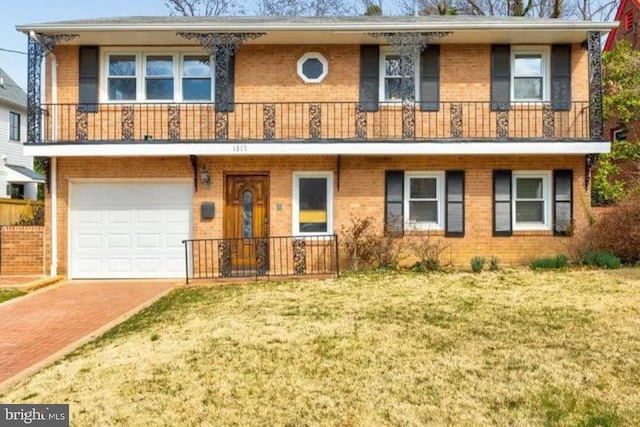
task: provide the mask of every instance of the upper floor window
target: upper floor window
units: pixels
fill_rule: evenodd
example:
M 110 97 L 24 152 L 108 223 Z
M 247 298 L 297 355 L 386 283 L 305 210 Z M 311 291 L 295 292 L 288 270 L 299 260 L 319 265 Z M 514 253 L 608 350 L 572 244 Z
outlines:
M 105 57 L 106 69 L 106 87 L 102 90 L 107 101 L 118 101 L 122 100 L 139 101 L 210 101 L 213 97 L 212 85 L 213 73 L 210 56 L 184 53 L 174 53 L 135 52 L 131 53 L 107 53 Z
M 20 136 L 21 119 L 20 114 L 12 111 L 10 111 L 9 139 L 15 141 L 20 141 L 21 134 Z
M 550 78 L 549 63 L 549 52 L 548 48 L 539 48 L 517 47 L 513 46 L 511 51 L 512 73 L 512 92 L 511 97 L 513 101 L 544 101 L 549 99 L 549 82 Z
M 325 78 L 328 73 L 328 63 L 325 57 L 321 54 L 317 52 L 310 52 L 305 54 L 298 60 L 297 67 L 298 74 L 306 83 L 319 83 Z
M 404 65 L 401 56 L 395 53 L 389 48 L 382 48 L 380 56 L 380 100 L 384 102 L 397 102 L 402 101 L 402 70 Z M 416 74 L 419 67 L 419 61 L 416 59 L 414 63 Z M 418 80 L 414 77 L 414 83 Z

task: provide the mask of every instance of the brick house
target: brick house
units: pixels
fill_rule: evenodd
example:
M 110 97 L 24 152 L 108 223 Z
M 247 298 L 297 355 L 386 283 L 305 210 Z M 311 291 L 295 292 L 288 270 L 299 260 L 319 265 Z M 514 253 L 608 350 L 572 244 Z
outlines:
M 589 203 L 589 170 L 595 154 L 609 152 L 602 125 L 600 38 L 616 24 L 520 18 L 458 17 L 231 18 L 135 17 L 58 22 L 18 26 L 29 38 L 29 134 L 26 153 L 50 158 L 46 199 L 51 271 L 74 278 L 181 277 L 186 269 L 192 277 L 261 274 L 310 274 L 335 270 L 336 237 L 353 217 L 372 217 L 389 232 L 407 235 L 430 233 L 449 242 L 451 261 L 466 266 L 473 255 L 496 255 L 505 263 L 524 263 L 532 258 L 566 252 L 574 237 L 587 222 Z M 39 89 L 43 78 L 45 90 L 42 104 Z

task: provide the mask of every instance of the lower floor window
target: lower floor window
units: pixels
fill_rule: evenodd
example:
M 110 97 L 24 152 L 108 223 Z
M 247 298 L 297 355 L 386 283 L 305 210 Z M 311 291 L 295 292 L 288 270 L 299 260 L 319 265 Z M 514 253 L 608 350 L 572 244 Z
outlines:
M 550 184 L 550 172 L 514 172 L 513 177 L 514 229 L 534 229 L 538 228 L 545 229 L 550 227 L 550 197 L 551 193 Z
M 443 191 L 442 186 L 444 181 L 442 173 L 412 173 L 405 173 L 405 212 L 407 215 L 407 220 L 405 226 L 408 229 L 416 229 L 421 230 L 442 228 L 442 197 Z
M 7 193 L 11 198 L 12 199 L 24 199 L 24 185 L 22 184 L 9 184 L 7 189 Z
M 332 233 L 332 193 L 333 185 L 331 172 L 295 172 L 294 176 L 293 189 L 294 187 L 293 214 L 293 232 L 295 235 Z

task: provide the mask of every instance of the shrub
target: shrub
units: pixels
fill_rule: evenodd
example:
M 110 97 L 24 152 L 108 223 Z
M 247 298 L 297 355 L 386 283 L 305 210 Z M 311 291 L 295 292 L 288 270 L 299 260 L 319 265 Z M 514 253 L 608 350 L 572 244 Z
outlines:
M 532 269 L 536 270 L 539 269 L 559 269 L 564 268 L 568 265 L 568 260 L 566 256 L 561 254 L 551 258 L 544 258 L 533 260 L 530 265 Z
M 442 257 L 445 251 L 449 248 L 450 244 L 448 244 L 442 239 L 433 237 L 429 231 L 425 231 L 415 235 L 411 238 L 410 246 L 413 253 L 418 259 L 418 261 L 412 268 L 413 271 L 423 272 L 426 271 L 438 271 L 442 270 Z
M 607 213 L 597 220 L 591 231 L 592 250 L 599 252 L 605 251 L 615 255 L 625 262 L 630 263 L 640 261 L 640 195 L 636 195 L 612 207 Z
M 370 267 L 373 257 L 373 250 L 376 242 L 374 236 L 375 232 L 373 224 L 375 220 L 371 217 L 361 218 L 352 218 L 349 226 L 343 226 L 341 230 L 341 243 L 344 248 L 345 258 L 347 264 L 347 268 L 354 271 L 359 271 Z
M 18 219 L 13 225 L 25 226 L 44 225 L 44 220 L 45 212 L 43 204 L 33 204 L 30 202 L 25 205 L 23 210 L 20 214 Z
M 471 260 L 470 264 L 471 268 L 474 273 L 479 273 L 483 270 L 485 262 L 485 258 L 477 256 L 474 256 Z
M 499 258 L 495 256 L 491 256 L 490 260 L 489 269 L 491 271 L 498 271 L 500 267 L 499 264 Z
M 401 260 L 404 247 L 403 239 L 393 235 L 376 233 L 371 237 L 371 255 L 374 266 L 379 269 L 398 269 Z
M 609 252 L 605 251 L 588 251 L 584 257 L 579 260 L 579 263 L 593 267 L 597 267 L 607 269 L 614 269 L 619 268 L 621 262 L 620 258 Z

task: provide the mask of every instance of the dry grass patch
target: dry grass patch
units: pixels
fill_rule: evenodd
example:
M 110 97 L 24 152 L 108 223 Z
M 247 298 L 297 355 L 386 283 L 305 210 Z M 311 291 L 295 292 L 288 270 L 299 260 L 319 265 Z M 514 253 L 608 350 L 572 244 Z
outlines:
M 604 425 L 640 425 L 640 269 L 538 273 L 522 270 L 480 274 L 376 275 L 355 276 L 334 280 L 290 282 L 264 282 L 220 287 L 177 290 L 100 339 L 5 392 L 2 402 L 70 402 L 72 425 L 401 425 Z
M 0 303 L 4 302 L 9 300 L 26 294 L 26 292 L 20 290 L 14 289 L 0 289 Z

